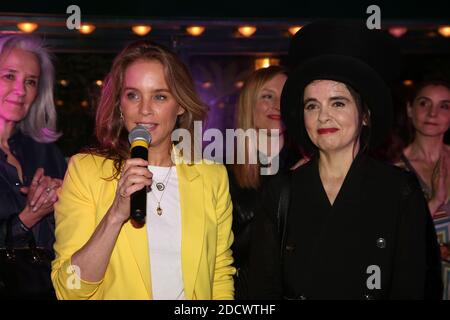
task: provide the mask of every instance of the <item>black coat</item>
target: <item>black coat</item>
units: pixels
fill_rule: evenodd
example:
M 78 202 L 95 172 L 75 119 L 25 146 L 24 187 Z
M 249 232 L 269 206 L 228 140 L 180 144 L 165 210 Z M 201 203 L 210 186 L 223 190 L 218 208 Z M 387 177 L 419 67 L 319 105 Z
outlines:
M 415 177 L 401 170 L 360 154 L 354 161 L 332 207 L 321 182 L 318 167 L 318 160 L 314 159 L 294 172 L 291 179 L 291 200 L 286 226 L 286 243 L 281 251 L 276 218 L 279 195 L 283 179 L 274 180 L 262 193 L 261 204 L 253 226 L 250 259 L 250 294 L 252 298 L 293 299 L 406 299 L 439 298 L 443 292 L 440 272 L 439 249 L 426 201 Z
M 21 187 L 30 185 L 36 171 L 40 167 L 44 168 L 44 174 L 53 178 L 63 179 L 67 166 L 64 157 L 56 145 L 52 143 L 39 143 L 17 130 L 14 135 L 10 137 L 8 141 L 11 151 L 15 156 L 21 165 L 23 173 L 23 186 L 20 182 L 16 168 L 7 162 L 6 154 L 0 149 L 0 247 L 4 247 L 6 242 L 7 224 L 11 224 L 10 229 L 12 234 L 8 234 L 8 241 L 15 247 L 28 247 L 29 239 L 33 234 L 37 246 L 53 251 L 53 244 L 55 240 L 54 231 L 54 218 L 52 213 L 48 215 L 32 227 L 31 231 L 26 231 L 21 228 L 18 216 L 25 207 L 27 196 L 20 192 Z
M 239 300 L 248 299 L 248 264 L 250 245 L 250 235 L 252 222 L 254 218 L 257 205 L 260 200 L 262 187 L 271 180 L 284 173 L 301 158 L 300 153 L 286 144 L 279 153 L 279 170 L 277 174 L 273 175 L 260 175 L 261 187 L 256 189 L 240 187 L 237 182 L 232 170 L 228 166 L 229 182 L 229 188 L 233 206 L 233 223 L 232 228 L 234 237 L 234 241 L 232 247 L 234 262 L 237 272 L 234 279 L 235 287 L 235 298 Z

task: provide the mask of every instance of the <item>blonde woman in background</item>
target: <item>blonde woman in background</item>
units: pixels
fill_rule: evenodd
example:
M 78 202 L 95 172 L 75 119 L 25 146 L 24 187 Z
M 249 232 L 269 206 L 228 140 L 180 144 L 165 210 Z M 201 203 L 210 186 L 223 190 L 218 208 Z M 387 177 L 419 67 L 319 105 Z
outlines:
M 254 211 L 260 195 L 260 191 L 264 183 L 289 169 L 300 157 L 299 152 L 290 146 L 280 115 L 280 98 L 282 90 L 287 78 L 287 74 L 284 68 L 279 66 L 273 66 L 266 68 L 260 69 L 252 73 L 245 82 L 239 97 L 236 115 L 236 128 L 245 130 L 255 129 L 257 133 L 262 133 L 261 129 L 267 130 L 266 145 L 262 145 L 264 139 L 249 140 L 245 147 L 246 162 L 242 164 L 235 164 L 229 167 L 230 191 L 233 203 L 233 231 L 235 239 L 232 249 L 237 271 L 235 278 L 236 299 L 248 299 L 248 290 L 247 286 L 248 270 L 249 243 L 251 227 L 251 223 L 254 217 Z M 251 156 L 256 156 L 251 152 L 256 153 L 257 163 L 250 163 Z M 266 169 L 269 175 L 261 175 L 262 169 Z M 277 148 L 271 151 L 272 146 Z M 258 144 L 252 146 L 252 142 Z

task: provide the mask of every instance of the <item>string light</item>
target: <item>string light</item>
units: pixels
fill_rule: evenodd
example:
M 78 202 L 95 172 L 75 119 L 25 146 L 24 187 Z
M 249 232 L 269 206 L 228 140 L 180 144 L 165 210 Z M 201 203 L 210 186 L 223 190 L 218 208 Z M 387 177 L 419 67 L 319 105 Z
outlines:
M 392 27 L 388 30 L 391 35 L 397 38 L 399 38 L 405 34 L 408 30 L 406 27 Z
M 147 25 L 137 25 L 132 27 L 132 31 L 136 34 L 140 36 L 144 36 L 148 34 L 152 29 L 151 26 Z
M 445 37 L 450 37 L 450 26 L 442 26 L 438 28 L 438 30 L 439 34 L 440 34 Z
M 289 28 L 288 29 L 288 30 L 291 35 L 295 35 L 302 27 L 303 26 L 293 26 Z
M 96 28 L 94 25 L 88 24 L 83 24 L 82 26 L 81 24 L 79 31 L 84 34 L 89 34 L 93 32 Z
M 406 86 L 411 86 L 413 85 L 413 81 L 409 79 L 407 79 L 403 81 L 403 85 Z
M 17 23 L 17 28 L 22 31 L 27 33 L 31 33 L 35 31 L 38 27 L 38 23 L 28 22 Z
M 237 81 L 236 83 L 235 81 L 235 86 L 237 89 L 241 89 L 244 85 L 244 82 L 242 81 Z
M 201 87 L 204 89 L 209 89 L 212 85 L 212 83 L 208 81 L 203 83 L 202 83 Z
M 249 37 L 253 35 L 256 32 L 257 28 L 253 26 L 242 26 L 238 28 L 239 33 L 245 37 Z
M 186 28 L 186 30 L 190 35 L 195 36 L 199 36 L 204 32 L 205 28 L 206 27 L 200 26 L 190 26 Z
M 272 65 L 279 65 L 280 60 L 275 58 L 265 57 L 263 58 L 259 58 L 255 59 L 255 70 L 261 69 L 262 68 L 266 68 Z

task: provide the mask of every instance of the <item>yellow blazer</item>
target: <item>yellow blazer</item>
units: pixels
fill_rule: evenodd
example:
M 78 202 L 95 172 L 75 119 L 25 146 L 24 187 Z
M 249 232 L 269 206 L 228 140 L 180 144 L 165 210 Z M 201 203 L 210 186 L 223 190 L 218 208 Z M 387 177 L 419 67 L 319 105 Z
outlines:
M 55 206 L 56 236 L 55 248 L 56 257 L 52 264 L 52 279 L 58 299 L 152 299 L 151 271 L 146 227 L 138 229 L 132 226 L 129 220 L 124 224 L 119 235 L 104 277 L 101 281 L 94 283 L 81 280 L 71 265 L 71 256 L 87 242 L 113 202 L 117 186 L 117 180 L 108 181 L 102 178 L 110 177 L 113 172 L 113 162 L 97 156 L 82 154 L 77 154 L 71 158 L 58 201 Z M 232 205 L 228 187 L 228 178 L 224 165 L 202 163 L 190 165 L 177 163 L 176 167 L 179 185 L 182 229 L 182 241 L 181 252 L 183 281 L 186 299 L 233 299 L 234 295 L 233 275 L 235 271 L 230 247 L 233 241 L 232 226 Z

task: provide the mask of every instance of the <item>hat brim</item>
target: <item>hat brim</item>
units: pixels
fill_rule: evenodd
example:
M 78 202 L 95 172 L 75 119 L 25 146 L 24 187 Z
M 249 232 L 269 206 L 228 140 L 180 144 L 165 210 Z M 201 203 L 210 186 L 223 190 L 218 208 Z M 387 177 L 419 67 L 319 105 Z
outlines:
M 304 90 L 309 83 L 316 80 L 331 80 L 343 83 L 351 87 L 360 94 L 361 98 L 370 110 L 370 116 L 371 132 L 369 142 L 369 148 L 375 148 L 381 145 L 386 139 L 390 131 L 393 117 L 393 107 L 391 94 L 389 89 L 381 77 L 369 66 L 360 60 L 353 57 L 332 54 L 328 55 L 322 55 L 308 60 L 301 64 L 290 74 L 284 86 L 281 98 L 281 115 L 286 126 L 287 132 L 295 142 L 301 146 L 309 146 L 311 143 L 305 128 L 303 112 L 303 98 Z

